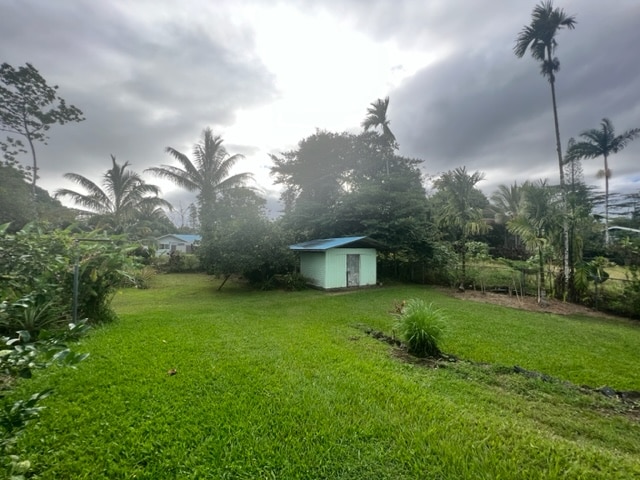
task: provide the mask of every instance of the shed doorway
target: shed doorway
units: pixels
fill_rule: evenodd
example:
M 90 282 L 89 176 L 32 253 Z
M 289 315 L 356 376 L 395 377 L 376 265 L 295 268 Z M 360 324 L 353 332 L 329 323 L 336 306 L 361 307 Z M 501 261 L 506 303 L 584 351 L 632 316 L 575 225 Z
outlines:
M 347 269 L 346 273 L 347 277 L 347 287 L 355 287 L 360 285 L 359 277 L 360 277 L 360 254 L 347 254 Z

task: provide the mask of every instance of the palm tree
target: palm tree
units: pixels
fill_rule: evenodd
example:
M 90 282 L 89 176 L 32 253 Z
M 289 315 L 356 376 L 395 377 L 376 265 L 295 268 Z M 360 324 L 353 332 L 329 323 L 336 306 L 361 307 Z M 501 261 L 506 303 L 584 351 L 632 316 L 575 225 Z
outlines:
M 495 211 L 495 223 L 504 225 L 517 216 L 521 210 L 523 202 L 523 189 L 529 182 L 525 182 L 522 186 L 515 182 L 508 186 L 503 184 L 499 185 L 496 191 L 492 194 L 491 199 L 493 203 Z M 514 236 L 516 249 L 519 245 L 519 236 Z M 507 236 L 505 232 L 505 248 L 507 245 Z
M 592 159 L 602 156 L 604 160 L 604 169 L 601 174 L 605 179 L 605 244 L 609 243 L 608 221 L 609 199 L 609 180 L 611 172 L 609 168 L 608 161 L 609 155 L 616 153 L 625 148 L 628 143 L 640 135 L 640 128 L 629 129 L 620 135 L 616 136 L 613 125 L 608 118 L 602 118 L 600 129 L 591 129 L 583 131 L 579 136 L 586 140 L 578 142 L 570 142 L 567 155 L 569 160 L 580 159 Z
M 198 192 L 199 220 L 204 233 L 212 233 L 214 222 L 212 217 L 218 197 L 231 188 L 245 185 L 247 181 L 254 177 L 249 173 L 240 173 L 229 176 L 230 171 L 243 156 L 239 154 L 230 156 L 222 144 L 224 140 L 219 136 L 214 136 L 210 128 L 205 128 L 202 133 L 202 140 L 194 145 L 193 150 L 194 161 L 192 161 L 184 154 L 171 147 L 167 147 L 166 151 L 179 162 L 180 167 L 169 165 L 163 165 L 144 170 L 170 180 L 179 186 L 191 192 Z
M 383 99 L 379 99 L 371 103 L 367 110 L 367 115 L 361 124 L 365 131 L 365 132 L 372 128 L 381 127 L 382 131 L 381 137 L 385 145 L 393 150 L 397 146 L 396 139 L 389 126 L 390 122 L 387 118 L 387 112 L 389 104 L 389 98 L 388 96 Z M 389 175 L 389 164 L 387 155 L 385 155 L 386 174 Z
M 544 272 L 545 256 L 545 246 L 549 244 L 557 226 L 558 216 L 554 200 L 555 192 L 543 180 L 535 184 L 529 184 L 523 185 L 523 204 L 519 214 L 508 222 L 510 232 L 522 238 L 528 248 L 536 252 L 538 261 L 538 302 L 541 302 L 544 296 L 545 276 Z
M 473 203 L 475 187 L 477 183 L 484 179 L 484 174 L 477 171 L 471 174 L 466 171 L 466 167 L 462 166 L 447 172 L 434 182 L 437 189 L 443 193 L 444 201 L 437 214 L 437 221 L 440 226 L 452 228 L 457 231 L 460 237 L 461 269 L 461 275 L 459 288 L 463 291 L 466 279 L 466 244 L 469 236 L 486 232 L 489 227 L 484 217 L 483 210 Z
M 551 89 L 557 153 L 560 177 L 560 185 L 563 197 L 563 209 L 566 210 L 565 187 L 562 153 L 555 88 L 555 75 L 559 70 L 560 64 L 558 58 L 554 56 L 557 43 L 555 38 L 558 31 L 564 27 L 574 30 L 576 23 L 575 16 L 567 16 L 563 9 L 553 8 L 553 2 L 549 0 L 540 3 L 533 10 L 531 23 L 523 28 L 518 36 L 514 50 L 515 55 L 521 59 L 528 49 L 533 58 L 541 63 L 541 74 L 548 79 Z M 566 221 L 563 225 L 564 257 L 564 270 L 565 288 L 569 284 L 569 244 L 568 225 Z
M 58 189 L 55 194 L 56 197 L 67 197 L 85 209 L 85 213 L 89 214 L 97 220 L 97 226 L 101 228 L 110 228 L 116 233 L 122 233 L 134 220 L 138 212 L 143 209 L 164 207 L 171 209 L 171 204 L 158 197 L 160 190 L 156 185 L 147 184 L 139 174 L 127 169 L 130 163 L 126 162 L 121 165 L 117 163 L 115 156 L 111 155 L 112 167 L 104 174 L 102 188 L 91 180 L 81 175 L 73 173 L 64 173 L 64 178 L 72 181 L 85 189 L 88 193 L 82 193 L 67 189 Z

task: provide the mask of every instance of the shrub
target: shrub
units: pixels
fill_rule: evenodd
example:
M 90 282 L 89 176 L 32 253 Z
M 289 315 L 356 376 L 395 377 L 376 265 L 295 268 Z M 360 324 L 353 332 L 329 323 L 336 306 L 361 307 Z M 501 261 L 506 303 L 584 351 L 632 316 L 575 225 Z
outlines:
M 122 237 L 107 237 L 86 233 L 80 238 L 74 238 L 69 231 L 43 232 L 32 224 L 14 234 L 10 234 L 5 225 L 0 227 L 0 333 L 12 333 L 18 330 L 27 330 L 36 335 L 40 329 L 64 325 L 72 311 L 74 283 L 77 271 L 77 310 L 80 317 L 89 319 L 93 322 L 102 322 L 116 318 L 110 307 L 110 301 L 115 291 L 122 283 L 125 271 L 133 269 L 135 257 L 128 255 L 127 248 L 118 245 Z
M 292 272 L 288 273 L 279 275 L 274 275 L 271 279 L 270 285 L 275 289 L 277 288 L 282 289 L 288 291 L 300 291 L 306 289 L 308 285 L 309 281 L 308 279 L 298 272 Z
M 411 299 L 401 308 L 398 323 L 396 328 L 407 345 L 409 353 L 418 357 L 436 357 L 442 355 L 438 345 L 446 318 L 445 313 L 441 310 L 436 308 L 432 303 L 428 304 L 425 301 L 417 299 Z

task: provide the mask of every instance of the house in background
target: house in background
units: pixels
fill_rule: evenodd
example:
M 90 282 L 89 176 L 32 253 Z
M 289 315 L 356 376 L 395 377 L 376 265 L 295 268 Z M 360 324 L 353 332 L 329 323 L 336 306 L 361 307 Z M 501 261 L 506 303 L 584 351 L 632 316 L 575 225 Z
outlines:
M 195 248 L 201 243 L 201 235 L 185 234 L 168 234 L 163 236 L 156 238 L 156 246 L 157 244 L 156 256 L 166 255 L 175 251 L 183 253 L 194 253 Z
M 299 253 L 300 263 L 300 274 L 310 280 L 311 285 L 324 289 L 369 286 L 376 285 L 377 281 L 376 249 L 383 245 L 365 236 L 357 236 L 314 240 L 293 245 L 288 248 Z

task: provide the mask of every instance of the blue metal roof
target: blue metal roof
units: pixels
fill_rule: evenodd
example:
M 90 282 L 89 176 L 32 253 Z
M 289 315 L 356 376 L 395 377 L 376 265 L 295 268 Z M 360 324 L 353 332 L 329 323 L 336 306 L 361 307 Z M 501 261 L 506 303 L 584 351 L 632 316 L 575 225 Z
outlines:
M 288 246 L 291 250 L 302 251 L 324 251 L 333 248 L 337 248 L 347 246 L 364 246 L 370 248 L 376 246 L 377 242 L 369 239 L 365 236 L 355 236 L 351 237 L 347 237 L 323 239 L 317 239 Z M 353 244 L 362 244 L 360 245 L 351 245 Z
M 168 234 L 162 236 L 155 240 L 159 240 L 168 237 L 173 237 L 183 241 L 186 243 L 192 244 L 196 242 L 200 242 L 201 241 L 201 237 L 200 235 L 190 234 Z

